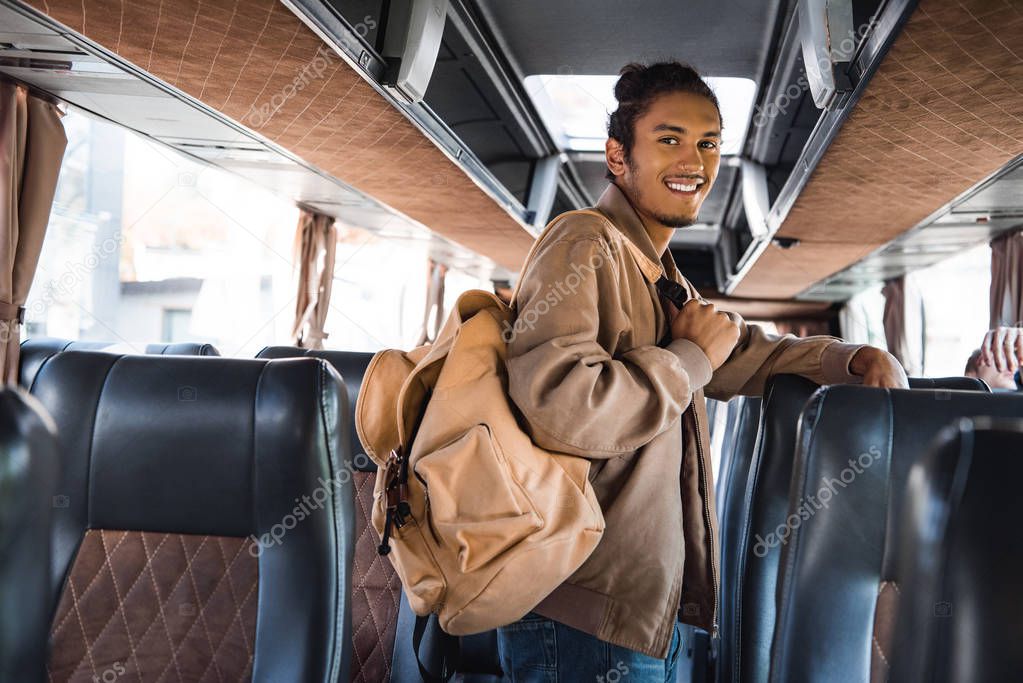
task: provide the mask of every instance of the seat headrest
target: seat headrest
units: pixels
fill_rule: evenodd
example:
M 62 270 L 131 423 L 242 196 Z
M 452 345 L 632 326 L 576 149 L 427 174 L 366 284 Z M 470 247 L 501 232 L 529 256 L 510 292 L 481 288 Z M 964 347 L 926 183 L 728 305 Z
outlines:
M 310 357 L 319 358 L 327 361 L 339 372 L 346 386 L 354 421 L 354 411 L 365 372 L 375 354 L 366 352 L 354 352 L 330 350 L 316 350 L 290 346 L 267 346 L 257 354 L 256 358 L 277 358 Z M 350 432 L 352 437 L 351 446 L 354 467 L 357 471 L 376 472 L 376 465 L 368 456 L 358 438 L 353 421 Z
M 132 345 L 122 342 L 96 341 L 76 341 L 46 337 L 33 337 L 22 342 L 20 346 L 19 375 L 19 385 L 29 389 L 40 367 L 53 355 L 66 351 L 98 351 L 122 354 L 133 353 Z M 145 353 L 152 355 L 220 356 L 219 351 L 211 344 L 189 342 L 172 344 L 149 344 L 145 346 Z
M 143 356 L 67 351 L 50 358 L 36 377 L 32 393 L 48 408 L 58 426 L 61 451 L 68 477 L 88 477 L 87 500 L 71 500 L 71 512 L 88 515 L 88 527 L 235 536 L 257 534 L 265 523 L 274 523 L 291 508 L 271 512 L 256 497 L 257 490 L 292 486 L 294 495 L 285 502 L 314 490 L 318 477 L 330 480 L 334 467 L 328 457 L 341 459 L 347 436 L 347 399 L 336 371 L 315 358 L 274 361 L 176 356 Z M 346 438 L 334 444 L 337 434 Z
M 179 343 L 169 343 L 147 344 L 144 352 L 148 355 L 177 355 L 200 356 L 221 356 L 219 351 L 214 345 L 207 343 L 185 342 Z
M 975 391 L 990 392 L 990 388 L 981 380 L 977 378 L 961 376 L 954 376 L 952 377 L 933 378 L 913 377 L 909 378 L 910 388 L 929 389 L 941 389 Z
M 49 357 L 66 350 L 102 350 L 112 345 L 107 342 L 83 341 L 74 341 L 62 339 L 45 337 L 32 337 L 21 342 L 20 348 L 19 371 L 19 386 L 29 388 L 38 370 Z

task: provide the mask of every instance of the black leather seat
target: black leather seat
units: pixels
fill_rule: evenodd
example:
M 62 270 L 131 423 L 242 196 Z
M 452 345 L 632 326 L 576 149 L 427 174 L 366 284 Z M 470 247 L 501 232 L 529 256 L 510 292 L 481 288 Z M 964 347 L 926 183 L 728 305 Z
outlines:
M 147 344 L 145 348 L 145 354 L 150 355 L 177 355 L 200 356 L 220 356 L 219 350 L 213 345 L 208 343 L 190 342 L 180 342 L 178 343 L 161 343 Z
M 376 466 L 370 458 L 365 455 L 354 426 L 354 412 L 362 379 L 369 364 L 375 354 L 366 352 L 353 352 L 329 350 L 314 350 L 291 346 L 278 345 L 265 347 L 257 353 L 256 358 L 263 359 L 275 359 L 305 357 L 322 359 L 330 363 L 343 379 L 348 395 L 348 402 L 352 412 L 348 433 L 350 437 L 349 443 L 355 469 L 364 472 L 376 472 Z
M 1019 528 L 1020 506 L 1019 483 L 1023 478 L 1023 419 L 963 418 L 943 432 L 935 447 L 911 467 L 905 494 L 905 515 L 894 542 L 898 575 L 913 579 L 902 583 L 894 634 L 901 636 L 893 645 L 891 680 L 954 682 L 1005 680 L 1023 670 L 1023 649 L 1019 645 L 1019 635 L 1023 629 L 1023 582 L 1023 549 Z
M 767 680 L 776 618 L 776 590 L 782 545 L 762 542 L 784 525 L 787 513 L 797 430 L 801 412 L 818 385 L 807 379 L 793 375 L 779 375 L 769 381 L 765 390 L 756 446 L 753 452 L 744 489 L 732 488 L 726 497 L 729 523 L 734 531 L 727 541 L 732 547 L 722 546 L 722 563 L 734 556 L 734 570 L 729 570 L 726 584 L 723 571 L 721 618 L 722 636 L 720 661 L 721 681 L 750 683 Z M 986 384 L 973 378 L 953 377 L 949 378 L 910 378 L 911 388 L 939 389 L 938 395 L 943 396 L 954 390 L 986 391 Z
M 157 680 L 164 671 L 174 680 L 347 682 L 349 661 L 351 517 L 343 513 L 352 507 L 351 473 L 340 466 L 348 454 L 348 398 L 339 377 L 327 363 L 313 359 L 271 361 L 68 351 L 51 357 L 38 371 L 32 390 L 57 423 L 60 475 L 57 491 L 67 506 L 54 509 L 53 557 L 49 588 L 53 609 L 49 665 L 52 681 L 91 677 Z
M 398 681 L 418 679 L 418 667 L 413 666 L 407 674 L 399 671 L 401 663 L 395 648 L 400 612 L 409 609 L 402 597 L 401 583 L 389 560 L 377 553 L 379 540 L 371 525 L 371 516 L 376 466 L 364 453 L 354 426 L 354 410 L 365 371 L 374 354 L 370 353 L 307 349 L 289 346 L 268 346 L 257 353 L 258 358 L 314 357 L 329 361 L 344 379 L 353 413 L 350 429 L 352 453 L 356 453 L 354 478 L 355 492 L 353 503 L 354 535 L 354 557 L 352 587 L 353 645 L 352 678 L 353 683 L 374 683 L 391 680 Z
M 762 402 L 762 398 L 738 396 L 729 401 L 727 426 L 723 439 L 721 459 L 721 471 L 716 488 L 717 507 L 719 523 L 722 598 L 719 613 L 718 673 L 719 680 L 726 681 L 731 680 L 732 672 L 731 664 L 733 652 L 731 645 L 737 637 L 737 625 L 734 619 L 736 612 L 730 603 L 737 581 L 736 572 L 740 564 L 738 540 L 742 532 L 743 504 L 750 473 L 750 467 L 756 442 Z
M 40 683 L 46 679 L 46 644 L 49 622 L 50 519 L 53 508 L 62 504 L 63 500 L 55 497 L 57 465 L 56 445 L 51 423 L 34 400 L 13 389 L 0 389 L 0 681 Z
M 717 422 L 716 418 L 719 410 L 726 411 L 729 404 L 728 402 L 708 398 L 706 401 L 706 410 L 708 421 L 708 430 L 712 441 L 715 437 L 715 433 L 717 428 Z
M 755 446 L 761 405 L 761 397 L 738 396 L 729 401 L 721 408 L 727 415 L 721 438 L 722 442 L 719 472 L 715 487 L 717 509 L 721 512 L 730 491 L 737 488 L 741 491 L 743 487 L 743 482 L 734 480 L 736 476 L 744 477 L 742 465 L 748 466 L 751 454 Z
M 377 554 L 379 539 L 370 524 L 376 466 L 364 453 L 353 424 L 351 430 L 355 470 L 355 550 L 353 580 L 353 647 L 352 680 L 359 683 L 420 681 L 421 677 L 412 640 L 415 616 L 402 592 L 400 581 L 390 562 Z M 258 358 L 314 357 L 327 360 L 339 371 L 349 392 L 350 403 L 354 410 L 365 371 L 374 353 L 306 349 L 289 346 L 267 346 L 257 354 Z M 489 680 L 501 676 L 495 631 L 461 638 L 460 679 L 467 682 Z M 441 672 L 444 649 L 438 624 L 431 618 L 419 653 L 423 661 L 431 672 Z
M 900 525 L 905 507 L 903 492 L 910 468 L 944 427 L 964 415 L 1023 416 L 1023 397 L 970 391 L 923 391 L 885 390 L 853 386 L 832 386 L 817 391 L 802 413 L 787 512 L 782 528 L 763 540 L 768 545 L 783 545 L 777 591 L 778 609 L 769 675 L 772 682 L 836 680 L 849 681 L 888 680 L 887 664 L 901 641 L 892 638 L 894 608 L 900 588 L 892 545 L 885 542 Z
M 19 385 L 30 389 L 32 381 L 39 369 L 47 359 L 58 353 L 74 350 L 85 351 L 104 351 L 118 346 L 118 342 L 92 341 L 73 341 L 64 339 L 45 337 L 33 337 L 22 342 L 20 346 L 19 375 Z M 150 344 L 145 347 L 145 354 L 152 355 L 220 356 L 219 351 L 212 344 L 200 343 L 186 343 L 164 344 Z

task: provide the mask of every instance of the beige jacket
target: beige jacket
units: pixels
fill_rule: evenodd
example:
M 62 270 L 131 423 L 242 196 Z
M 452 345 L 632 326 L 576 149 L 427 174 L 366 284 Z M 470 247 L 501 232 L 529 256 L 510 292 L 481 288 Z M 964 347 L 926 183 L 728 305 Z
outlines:
M 591 461 L 590 477 L 605 517 L 606 531 L 595 551 L 573 575 L 535 608 L 539 613 L 618 645 L 661 658 L 666 657 L 676 617 L 709 630 L 716 628 L 718 547 L 704 394 L 723 400 L 737 394 L 760 395 L 770 375 L 794 372 L 820 383 L 854 382 L 847 365 L 858 348 L 831 337 L 776 337 L 730 313 L 742 332 L 730 358 L 713 375 L 708 358 L 696 344 L 683 339 L 658 347 L 669 327 L 653 284 L 662 273 L 685 286 L 692 297 L 699 295 L 679 273 L 668 250 L 660 257 L 623 192 L 611 184 L 595 207 L 617 226 L 616 230 L 594 213 L 569 212 L 560 216 L 521 277 L 515 326 L 507 331 L 509 391 L 535 441 L 540 447 L 586 457 Z

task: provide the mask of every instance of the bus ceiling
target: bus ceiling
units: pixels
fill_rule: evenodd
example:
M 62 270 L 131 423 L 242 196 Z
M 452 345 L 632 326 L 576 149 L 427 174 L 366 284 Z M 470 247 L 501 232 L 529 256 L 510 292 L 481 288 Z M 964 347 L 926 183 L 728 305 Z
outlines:
M 480 0 L 302 0 L 166 4 L 159 17 L 130 2 L 114 13 L 101 0 L 0 0 L 0 73 L 206 161 L 247 177 L 309 208 L 387 235 L 431 232 L 441 262 L 486 264 L 495 279 L 514 276 L 534 236 L 550 215 L 591 203 L 605 185 L 602 140 L 615 74 L 626 62 L 678 57 L 706 75 L 722 103 L 726 134 L 722 171 L 695 227 L 681 231 L 671 247 L 685 264 L 696 264 L 697 284 L 709 294 L 750 299 L 841 301 L 873 283 L 914 270 L 1019 225 L 1023 216 L 1023 140 L 1018 45 L 1023 20 L 1012 4 L 971 0 L 760 0 L 630 3 L 627 16 L 620 3 Z

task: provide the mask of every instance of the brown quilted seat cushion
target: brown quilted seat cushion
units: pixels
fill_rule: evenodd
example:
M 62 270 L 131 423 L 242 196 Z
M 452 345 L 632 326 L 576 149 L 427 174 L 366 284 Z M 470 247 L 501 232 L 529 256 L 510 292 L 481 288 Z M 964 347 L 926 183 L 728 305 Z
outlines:
M 400 581 L 388 559 L 377 554 L 377 549 L 380 539 L 370 523 L 375 473 L 355 472 L 354 477 L 356 496 L 355 533 L 357 538 L 354 559 L 352 608 L 353 648 L 352 680 L 361 683 L 378 683 L 390 680 L 391 666 L 401 589 Z
M 67 579 L 51 630 L 50 683 L 105 680 L 159 682 L 239 682 L 251 680 L 258 596 L 258 563 L 248 551 L 248 540 L 243 538 L 90 529 L 85 535 Z
M 879 587 L 879 591 L 876 601 L 872 643 L 871 676 L 871 683 L 884 683 L 889 680 L 889 662 L 893 653 L 895 636 L 894 632 L 898 605 L 899 589 L 897 584 L 893 581 L 882 581 Z

